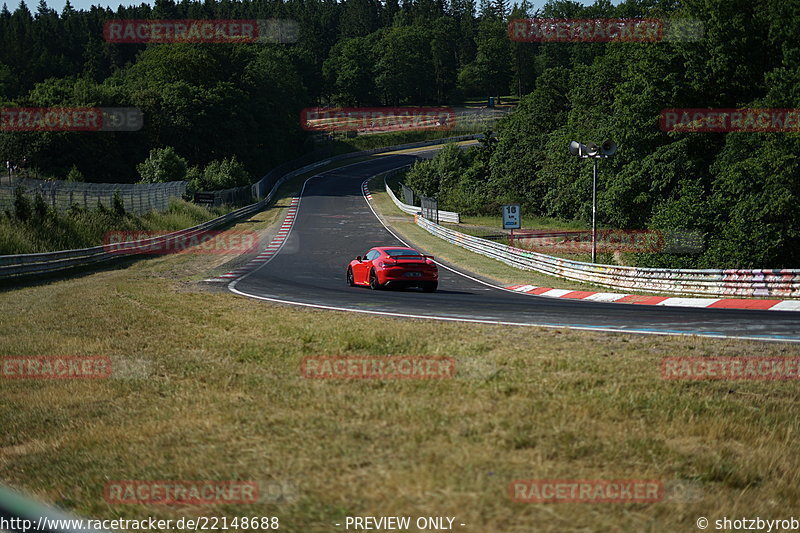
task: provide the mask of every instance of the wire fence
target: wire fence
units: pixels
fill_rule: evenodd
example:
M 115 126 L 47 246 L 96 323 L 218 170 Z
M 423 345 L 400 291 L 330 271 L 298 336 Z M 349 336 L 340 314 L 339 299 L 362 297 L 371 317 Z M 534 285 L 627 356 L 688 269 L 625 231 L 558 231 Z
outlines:
M 152 210 L 162 211 L 167 209 L 172 198 L 180 198 L 185 194 L 187 182 L 183 181 L 147 184 L 127 184 L 89 183 L 27 179 L 20 179 L 9 185 L 0 185 L 0 212 L 7 210 L 13 212 L 16 188 L 21 186 L 30 200 L 34 200 L 37 194 L 41 195 L 47 205 L 58 211 L 63 212 L 75 206 L 86 209 L 94 209 L 100 204 L 107 208 L 112 206 L 114 194 L 118 192 L 126 211 L 140 215 Z

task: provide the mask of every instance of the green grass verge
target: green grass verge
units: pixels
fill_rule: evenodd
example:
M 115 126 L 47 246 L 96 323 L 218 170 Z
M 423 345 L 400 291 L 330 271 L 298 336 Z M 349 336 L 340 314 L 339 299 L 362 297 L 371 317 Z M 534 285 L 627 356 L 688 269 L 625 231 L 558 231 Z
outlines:
M 83 248 L 102 245 L 104 235 L 111 231 L 128 231 L 139 230 L 157 232 L 170 232 L 193 226 L 222 215 L 231 210 L 227 207 L 210 209 L 178 199 L 173 199 L 165 212 L 152 211 L 143 215 L 136 215 L 128 213 L 121 215 L 107 209 L 85 210 L 74 210 L 64 213 L 56 213 L 50 208 L 44 216 L 32 215 L 30 219 L 24 221 L 12 216 L 4 215 L 0 216 L 0 255 L 37 253 L 61 250 Z

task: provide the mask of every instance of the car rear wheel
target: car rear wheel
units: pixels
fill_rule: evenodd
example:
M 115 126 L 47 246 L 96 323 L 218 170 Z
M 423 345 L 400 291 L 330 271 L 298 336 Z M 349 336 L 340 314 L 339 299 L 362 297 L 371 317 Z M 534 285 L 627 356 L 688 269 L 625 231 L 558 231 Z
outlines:
M 372 290 L 377 290 L 381 288 L 381 284 L 379 283 L 377 275 L 375 270 L 373 268 L 370 272 L 369 279 L 369 285 Z
M 421 289 L 425 292 L 434 292 L 437 290 L 438 286 L 438 282 L 433 281 L 435 282 L 431 282 L 424 284 Z
M 354 277 L 353 275 L 352 268 L 348 267 L 346 276 L 348 285 L 352 287 L 355 286 Z

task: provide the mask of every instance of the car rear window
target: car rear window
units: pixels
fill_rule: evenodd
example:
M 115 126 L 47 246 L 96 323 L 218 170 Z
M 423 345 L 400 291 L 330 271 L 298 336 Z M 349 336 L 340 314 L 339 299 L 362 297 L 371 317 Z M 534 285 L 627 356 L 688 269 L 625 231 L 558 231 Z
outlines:
M 393 257 L 398 256 L 422 256 L 418 251 L 411 249 L 388 249 L 390 250 L 385 250 L 388 255 Z

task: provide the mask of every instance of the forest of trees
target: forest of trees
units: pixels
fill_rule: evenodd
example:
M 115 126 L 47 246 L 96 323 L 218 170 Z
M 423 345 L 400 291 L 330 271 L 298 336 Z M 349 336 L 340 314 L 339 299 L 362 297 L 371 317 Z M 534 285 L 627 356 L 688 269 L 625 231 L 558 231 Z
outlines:
M 300 109 L 311 106 L 445 105 L 468 97 L 507 94 L 522 96 L 518 108 L 499 125 L 496 137 L 466 153 L 447 149 L 435 162 L 417 167 L 409 178 L 423 194 L 438 196 L 443 207 L 470 213 L 496 213 L 500 203 L 523 202 L 526 213 L 578 220 L 590 219 L 591 165 L 567 154 L 568 141 L 617 141 L 618 154 L 600 163 L 599 212 L 602 224 L 623 228 L 697 228 L 708 235 L 706 252 L 697 256 L 652 256 L 650 263 L 674 266 L 799 266 L 800 184 L 797 174 L 798 133 L 666 133 L 658 127 L 662 108 L 800 107 L 800 2 L 781 0 L 628 0 L 616 6 L 605 0 L 588 7 L 573 1 L 552 0 L 535 13 L 525 1 L 512 5 L 508 0 L 181 0 L 158 0 L 151 6 L 75 10 L 69 4 L 58 14 L 42 1 L 34 14 L 21 1 L 14 11 L 0 9 L 0 106 L 136 106 L 144 112 L 144 128 L 135 132 L 0 132 L 0 160 L 25 160 L 43 175 L 101 181 L 131 182 L 159 175 L 152 165 L 153 154 L 167 157 L 197 182 L 214 182 L 207 169 L 225 169 L 236 180 L 259 176 L 277 164 L 314 148 L 309 133 L 299 128 Z M 299 40 L 290 44 L 115 44 L 103 40 L 103 22 L 112 19 L 293 19 L 299 24 Z M 704 39 L 691 42 L 623 43 L 525 43 L 509 40 L 507 29 L 510 19 L 532 17 L 697 19 L 705 25 Z
M 318 105 L 365 105 L 442 104 L 469 94 L 506 93 L 513 78 L 518 90 L 531 90 L 533 78 L 525 72 L 523 82 L 515 78 L 505 26 L 508 13 L 503 0 L 476 6 L 473 0 L 456 0 L 450 5 L 439 0 L 389 1 L 365 0 L 299 0 L 189 1 L 157 0 L 153 6 L 145 4 L 136 7 L 73 9 L 69 3 L 59 14 L 42 2 L 33 14 L 22 1 L 12 14 L 5 5 L 0 12 L 0 105 L 26 107 L 63 106 L 138 107 L 144 113 L 144 128 L 137 132 L 69 133 L 61 132 L 0 132 L 0 160 L 25 161 L 45 176 L 65 177 L 70 171 L 88 181 L 134 181 L 139 179 L 136 169 L 154 149 L 170 147 L 192 167 L 202 168 L 211 162 L 234 157 L 254 176 L 262 175 L 274 165 L 314 148 L 307 133 L 299 127 L 300 109 Z M 105 42 L 102 23 L 114 19 L 187 19 L 290 19 L 298 22 L 299 40 L 290 44 L 134 44 Z
M 693 255 L 654 254 L 639 258 L 644 265 L 694 268 L 797 268 L 800 264 L 800 137 L 797 132 L 666 133 L 659 128 L 659 115 L 664 108 L 800 108 L 800 2 L 777 0 L 684 0 L 665 11 L 666 2 L 649 12 L 653 16 L 684 17 L 703 21 L 706 37 L 696 42 L 626 43 L 552 43 L 528 46 L 525 52 L 532 54 L 534 88 L 497 130 L 497 138 L 465 154 L 453 148 L 440 153 L 434 161 L 417 165 L 406 181 L 423 194 L 438 197 L 442 208 L 475 214 L 498 214 L 501 203 L 521 202 L 525 213 L 571 220 L 591 221 L 592 163 L 569 155 L 569 141 L 617 141 L 618 154 L 599 163 L 598 220 L 607 227 L 698 230 L 706 234 L 705 252 Z M 597 15 L 596 8 L 573 7 L 562 15 L 577 18 Z M 622 6 L 604 11 L 609 16 L 621 16 Z

